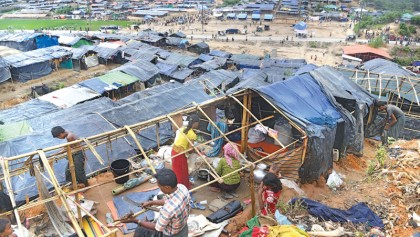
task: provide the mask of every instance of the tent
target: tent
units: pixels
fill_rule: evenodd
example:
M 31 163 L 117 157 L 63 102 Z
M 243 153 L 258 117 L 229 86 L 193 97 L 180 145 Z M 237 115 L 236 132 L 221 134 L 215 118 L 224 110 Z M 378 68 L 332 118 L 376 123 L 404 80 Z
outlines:
M 410 71 L 391 61 L 380 58 L 376 58 L 368 61 L 358 67 L 362 69 L 373 73 L 384 74 L 399 76 L 410 76 L 414 77 L 418 76 L 414 73 Z
M 11 79 L 11 73 L 9 68 L 7 64 L 3 59 L 4 58 L 0 58 L 0 83 L 8 80 Z
M 96 52 L 90 49 L 92 48 L 89 47 L 82 47 L 78 48 L 71 48 L 72 55 L 73 69 L 77 71 L 83 70 L 87 70 L 89 68 L 99 65 L 99 59 Z
M 44 48 L 22 53 L 15 55 L 11 55 L 4 57 L 5 63 L 10 66 L 11 75 L 13 79 L 23 82 L 41 77 L 50 74 L 53 70 L 52 66 L 59 66 L 57 65 L 51 65 L 51 61 L 60 60 L 64 61 L 70 58 L 72 54 L 71 51 L 66 48 L 59 46 L 51 46 L 53 47 Z
M 175 80 L 179 82 L 183 82 L 190 76 L 191 76 L 194 71 L 188 68 L 184 68 L 182 67 L 180 68 L 176 65 L 168 64 L 163 62 L 159 62 L 155 65 L 159 68 L 160 73 L 164 79 L 169 80 Z
M 139 60 L 139 61 L 128 63 L 121 66 L 112 70 L 111 72 L 115 72 L 119 71 L 129 75 L 135 78 L 139 81 L 146 84 L 144 85 L 147 87 L 151 87 L 160 81 L 159 68 L 155 65 L 147 61 L 143 60 Z
M 234 13 L 228 13 L 227 15 L 227 19 L 232 19 L 230 20 L 235 19 L 236 19 L 236 14 Z
M 58 40 L 58 36 L 52 35 L 48 35 L 41 33 L 34 33 L 20 32 L 18 33 L 1 35 L 0 40 L 0 45 L 5 46 L 23 51 L 28 51 L 59 45 Z
M 187 67 L 195 65 L 201 63 L 201 59 L 200 61 L 197 57 L 194 57 L 186 55 L 175 53 L 171 53 L 164 62 L 170 64 L 176 65 L 184 67 Z
M 299 175 L 303 183 L 316 180 L 333 166 L 332 152 L 336 134 L 337 124 L 342 121 L 342 116 L 335 106 L 324 93 L 319 85 L 308 74 L 293 77 L 287 80 L 261 87 L 256 89 L 261 95 L 270 100 L 273 104 L 286 113 L 287 116 L 304 129 L 309 137 L 308 150 L 305 160 L 300 169 Z
M 219 90 L 226 91 L 231 88 L 235 86 L 239 81 L 239 74 L 235 72 L 222 69 L 218 69 L 220 70 L 213 70 L 205 73 L 198 78 L 198 80 L 201 80 L 206 84 L 207 88 L 212 89 L 216 92 Z
M 39 97 L 39 99 L 53 104 L 60 108 L 68 108 L 73 106 L 79 103 L 93 99 L 100 96 L 100 94 L 90 89 L 81 86 L 77 84 L 75 85 L 58 90 L 54 91 Z
M 175 37 L 182 38 L 186 38 L 186 34 L 182 32 L 177 32 L 170 34 L 169 37 Z
M 68 36 L 60 36 L 58 39 L 59 44 L 65 46 L 71 47 L 74 48 L 78 48 L 82 46 L 83 45 L 93 45 L 93 42 L 84 37 Z
M 237 18 L 240 20 L 246 20 L 248 15 L 246 14 L 248 13 L 240 13 L 242 14 L 238 14 Z
M 261 20 L 261 14 L 252 14 L 251 18 L 252 18 L 253 21 L 257 21 Z
M 265 14 L 264 17 L 264 21 L 272 21 L 273 19 L 273 14 Z
M 26 101 L 8 109 L 0 110 L 0 123 L 8 123 L 20 121 L 33 118 L 38 117 L 44 114 L 50 113 L 58 110 L 58 107 L 53 104 L 49 102 L 37 99 L 31 99 L 33 100 Z
M 199 54 L 205 54 L 210 52 L 210 48 L 208 44 L 204 42 L 201 42 L 194 44 L 188 47 L 187 50 L 191 52 L 193 52 Z
M 200 69 L 204 71 L 210 71 L 220 69 L 226 69 L 227 67 L 227 59 L 225 58 L 221 58 L 215 57 L 215 58 L 205 62 L 204 63 L 193 66 L 192 68 Z
M 171 46 L 176 46 L 176 47 L 184 49 L 189 44 L 187 40 L 183 38 L 177 37 L 167 37 L 166 40 L 166 45 Z
M 223 58 L 228 58 L 232 55 L 231 53 L 218 50 L 211 50 L 209 54 L 209 55 L 214 56 L 220 57 Z
M 307 24 L 304 22 L 300 22 L 296 24 L 295 23 L 294 29 L 297 30 L 302 31 L 307 29 Z

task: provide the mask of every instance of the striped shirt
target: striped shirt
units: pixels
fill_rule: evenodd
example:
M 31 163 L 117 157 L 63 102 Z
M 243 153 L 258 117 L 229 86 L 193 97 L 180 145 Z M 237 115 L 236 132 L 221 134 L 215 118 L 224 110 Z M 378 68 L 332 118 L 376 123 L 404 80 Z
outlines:
M 164 235 L 171 236 L 176 234 L 180 232 L 187 224 L 187 220 L 190 212 L 189 199 L 190 198 L 188 189 L 182 184 L 177 184 L 177 190 L 171 194 L 165 196 L 165 203 L 160 210 L 160 214 L 155 227 L 156 230 L 163 232 Z

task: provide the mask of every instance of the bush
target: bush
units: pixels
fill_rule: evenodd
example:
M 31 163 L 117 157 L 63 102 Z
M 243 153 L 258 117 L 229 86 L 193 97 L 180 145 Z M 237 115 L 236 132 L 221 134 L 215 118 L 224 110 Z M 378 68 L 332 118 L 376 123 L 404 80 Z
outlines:
M 420 26 L 420 15 L 412 17 L 410 21 L 412 25 L 413 24 L 419 26 Z
M 369 46 L 376 48 L 379 48 L 384 46 L 385 44 L 382 38 L 383 37 L 377 37 L 373 39 L 372 40 L 369 44 Z
M 237 4 L 241 1 L 239 0 L 224 0 L 223 2 L 223 6 L 232 6 Z

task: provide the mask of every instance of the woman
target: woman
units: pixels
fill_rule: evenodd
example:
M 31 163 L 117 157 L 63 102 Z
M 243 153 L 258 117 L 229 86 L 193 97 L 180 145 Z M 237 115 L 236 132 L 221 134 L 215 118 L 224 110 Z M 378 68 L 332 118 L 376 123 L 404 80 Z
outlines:
M 183 152 L 191 147 L 189 142 L 187 138 L 193 143 L 197 138 L 197 136 L 193 130 L 198 128 L 199 124 L 199 119 L 198 115 L 194 114 L 188 117 L 188 126 L 180 128 L 178 136 L 176 138 L 174 143 L 172 147 L 172 169 L 175 173 L 178 181 L 178 183 L 182 184 L 189 189 L 191 188 L 189 180 L 188 166 L 186 154 Z
M 240 169 L 241 165 L 239 160 L 239 156 L 238 147 L 233 144 L 228 143 L 223 147 L 224 153 L 224 158 L 220 159 L 217 167 L 215 171 L 216 171 L 219 176 L 223 176 L 227 174 L 231 173 L 239 169 Z M 212 184 L 211 190 L 217 192 L 221 190 L 225 192 L 232 192 L 237 189 L 240 185 L 241 178 L 240 177 L 239 172 L 236 172 L 223 179 L 223 183 L 216 182 Z

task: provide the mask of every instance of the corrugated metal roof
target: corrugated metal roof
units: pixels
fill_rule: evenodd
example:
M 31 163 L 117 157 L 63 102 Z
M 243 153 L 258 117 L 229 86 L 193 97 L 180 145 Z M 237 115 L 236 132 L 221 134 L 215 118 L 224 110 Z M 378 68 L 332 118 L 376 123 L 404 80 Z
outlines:
M 344 46 L 343 48 L 344 54 L 349 55 L 359 54 L 364 53 L 371 53 L 376 54 L 383 57 L 390 59 L 392 59 L 392 58 L 389 54 L 389 53 L 384 50 L 374 48 L 364 45 L 354 45 L 350 46 Z

